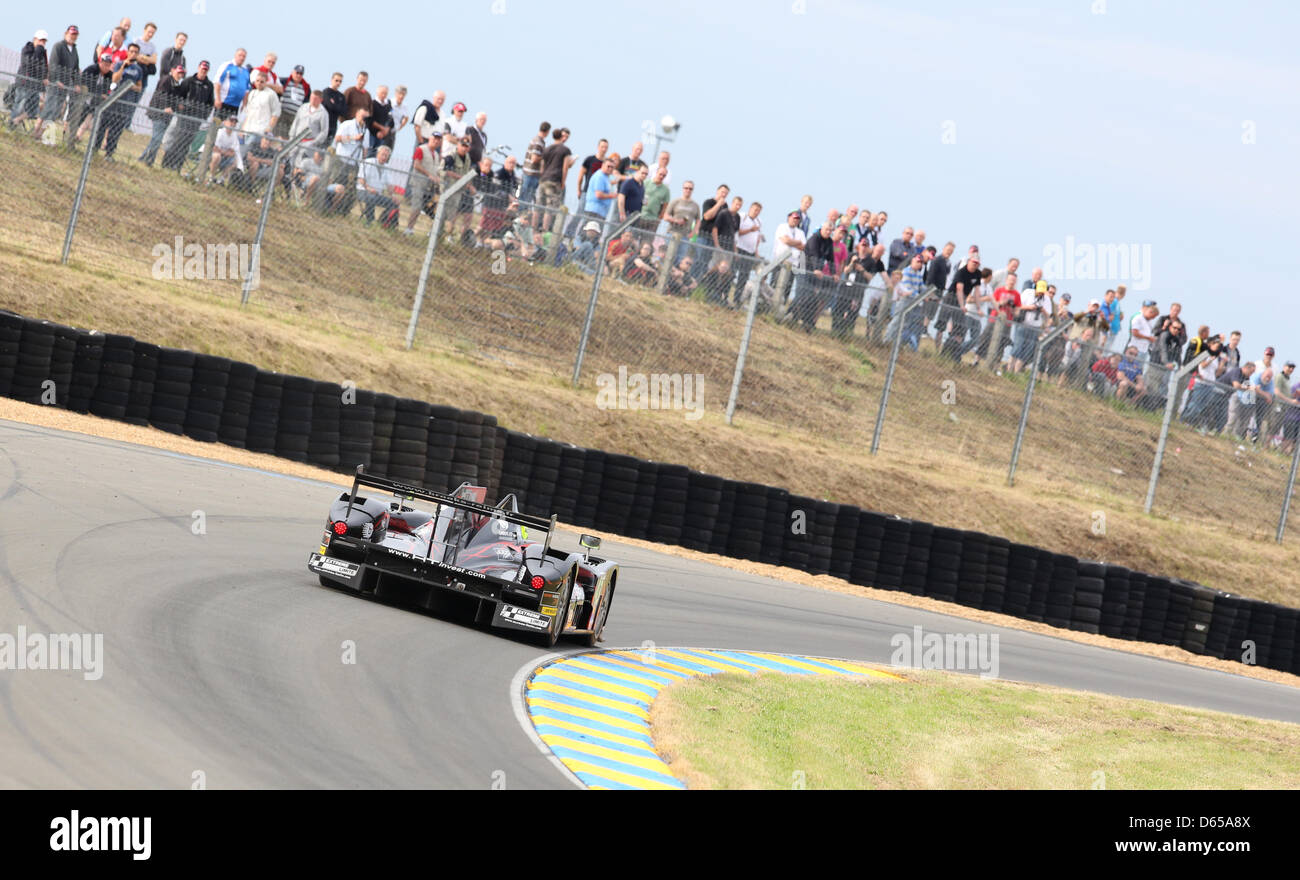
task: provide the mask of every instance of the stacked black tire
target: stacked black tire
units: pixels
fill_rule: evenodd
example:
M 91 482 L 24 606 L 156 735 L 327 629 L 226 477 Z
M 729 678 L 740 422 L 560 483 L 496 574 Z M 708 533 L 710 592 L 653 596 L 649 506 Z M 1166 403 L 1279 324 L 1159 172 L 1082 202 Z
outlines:
M 404 482 L 450 489 L 463 481 L 486 486 L 492 498 L 513 491 L 525 510 L 556 514 L 564 523 L 738 558 L 784 565 L 883 589 L 903 591 L 1104 636 L 1165 644 L 1202 654 L 1300 673 L 1300 611 L 1118 566 L 1085 560 L 984 534 L 947 528 L 790 493 L 782 488 L 721 478 L 680 466 L 564 444 L 503 428 L 489 415 L 302 377 L 280 375 L 217 356 L 165 348 L 123 336 L 76 329 L 0 311 L 0 396 L 91 414 L 351 473 L 357 465 Z

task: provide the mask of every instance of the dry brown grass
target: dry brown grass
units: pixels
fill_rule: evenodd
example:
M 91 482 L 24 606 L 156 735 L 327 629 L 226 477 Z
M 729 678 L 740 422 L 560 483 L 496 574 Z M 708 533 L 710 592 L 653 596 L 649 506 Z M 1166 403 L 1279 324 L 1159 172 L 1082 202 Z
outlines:
M 6 233 L 0 266 L 14 282 L 0 292 L 0 308 L 250 361 L 264 367 L 492 412 L 509 428 L 790 488 L 795 492 L 964 528 L 975 528 L 1089 558 L 1099 558 L 1275 601 L 1300 604 L 1300 547 L 1270 541 L 1287 464 L 1276 454 L 1235 455 L 1226 441 L 1176 434 L 1156 511 L 1177 500 L 1179 516 L 1145 516 L 1140 509 L 1159 420 L 1149 414 L 1122 412 L 1083 395 L 1040 385 L 1016 487 L 1006 487 L 1005 474 L 1023 385 L 922 353 L 901 360 L 880 456 L 866 455 L 887 353 L 859 338 L 846 345 L 758 321 L 735 427 L 722 422 L 743 315 L 610 282 L 602 292 L 581 389 L 567 383 L 590 285 L 586 275 L 511 262 L 500 276 L 488 272 L 489 256 L 449 245 L 439 252 L 415 352 L 400 344 L 423 253 L 422 240 L 386 234 L 345 219 L 325 220 L 277 200 L 272 207 L 261 282 L 248 309 L 238 308 L 238 282 L 158 281 L 150 276 L 151 248 L 179 234 L 199 243 L 250 240 L 257 210 L 247 196 L 187 187 L 161 171 L 96 162 L 71 266 L 56 261 L 76 172 L 75 158 L 0 134 L 0 159 L 11 172 L 0 187 Z M 591 377 L 621 364 L 634 371 L 703 373 L 707 415 L 695 422 L 676 412 L 599 410 Z M 945 381 L 952 381 L 956 403 L 944 402 Z M 1098 511 L 1106 517 L 1105 534 L 1093 531 Z

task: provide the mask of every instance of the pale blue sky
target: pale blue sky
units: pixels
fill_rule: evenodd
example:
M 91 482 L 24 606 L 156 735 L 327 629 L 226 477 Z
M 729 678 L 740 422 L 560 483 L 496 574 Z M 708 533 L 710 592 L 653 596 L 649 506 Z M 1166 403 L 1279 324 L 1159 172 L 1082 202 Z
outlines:
M 438 88 L 488 115 L 489 141 L 522 150 L 542 119 L 570 127 L 579 159 L 603 136 L 623 154 L 640 135 L 642 123 L 671 112 L 683 125 L 673 152 L 674 187 L 689 175 L 705 194 L 724 181 L 747 200 L 762 200 L 768 231 L 808 191 L 816 218 L 849 204 L 889 212 L 888 238 L 909 224 L 927 230 L 929 243 L 979 244 L 986 265 L 1000 266 L 1013 254 L 1029 266 L 1044 262 L 1045 248 L 1067 242 L 1150 247 L 1150 291 L 1129 294 L 1129 315 L 1142 298 L 1183 302 L 1188 323 L 1244 331 L 1248 356 L 1274 344 L 1281 359 L 1300 357 L 1300 311 L 1291 303 L 1300 145 L 1300 66 L 1294 38 L 1300 15 L 1295 4 L 1084 0 L 1030 4 L 986 2 L 867 3 L 844 0 L 755 0 L 713 3 L 525 0 L 461 0 L 455 3 L 307 4 L 194 0 L 128 2 L 115 7 L 81 0 L 9 8 L 3 44 L 17 49 L 38 26 L 57 36 L 71 22 L 93 40 L 125 13 L 134 19 L 133 37 L 149 18 L 161 24 L 159 48 L 180 28 L 191 34 L 187 57 L 222 63 L 242 44 L 257 64 L 266 50 L 278 51 L 282 71 L 303 62 L 312 86 L 323 87 L 334 68 L 350 83 L 363 66 L 374 85 L 406 83 L 417 100 Z M 1127 278 L 1059 279 L 1077 305 Z

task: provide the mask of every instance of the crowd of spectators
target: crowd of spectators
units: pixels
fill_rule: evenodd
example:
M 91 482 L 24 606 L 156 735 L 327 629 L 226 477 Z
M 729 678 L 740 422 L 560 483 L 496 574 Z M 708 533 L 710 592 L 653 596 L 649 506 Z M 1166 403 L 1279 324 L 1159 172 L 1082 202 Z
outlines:
M 42 29 L 22 48 L 18 78 L 5 95 L 10 124 L 41 138 L 52 123 L 62 123 L 68 145 L 87 135 L 95 109 L 112 91 L 127 90 L 96 132 L 96 146 L 111 161 L 153 77 L 158 78 L 144 111 L 151 132 L 139 162 L 178 171 L 207 144 L 206 164 L 192 173 L 209 184 L 252 184 L 269 176 L 282 144 L 296 144 L 277 182 L 304 202 L 327 212 L 350 213 L 412 236 L 420 215 L 432 216 L 444 190 L 467 175 L 471 180 L 443 210 L 453 243 L 516 253 L 532 263 L 573 264 L 587 273 L 603 268 L 623 281 L 735 309 L 754 296 L 779 319 L 810 332 L 825 325 L 833 336 L 853 337 L 861 320 L 867 337 L 918 348 L 928 339 L 939 356 L 971 366 L 987 361 L 1001 374 L 1037 368 L 1057 382 L 1146 408 L 1164 407 L 1170 372 L 1208 355 L 1177 389 L 1180 418 L 1199 429 L 1293 449 L 1300 426 L 1300 383 L 1293 382 L 1294 362 L 1275 364 L 1272 346 L 1258 362 L 1242 359 L 1240 332 L 1215 333 L 1205 324 L 1190 336 L 1179 304 L 1146 299 L 1128 316 L 1125 285 L 1116 285 L 1081 308 L 1036 266 L 1024 278 L 1015 257 L 996 270 L 986 266 L 976 244 L 956 259 L 956 243 L 926 244 L 927 232 L 908 225 L 891 241 L 885 231 L 889 214 L 852 204 L 815 222 L 809 194 L 766 234 L 761 201 L 747 201 L 722 183 L 700 202 L 692 179 L 673 184 L 668 150 L 648 163 L 640 140 L 621 155 L 603 138 L 581 162 L 570 148 L 570 129 L 540 123 L 520 161 L 505 148 L 488 149 L 487 116 L 434 91 L 411 110 L 406 86 L 369 88 L 369 75 L 362 70 L 345 90 L 343 72 L 332 72 L 327 88 L 313 89 L 301 64 L 282 75 L 274 51 L 254 67 L 243 47 L 216 67 L 201 59 L 190 71 L 184 31 L 159 52 L 152 21 L 135 38 L 125 17 L 96 40 L 82 68 L 77 26 L 68 26 L 53 47 Z M 759 276 L 764 243 L 781 269 Z M 410 154 L 409 170 L 393 168 L 392 156 Z M 572 176 L 577 209 L 564 209 Z

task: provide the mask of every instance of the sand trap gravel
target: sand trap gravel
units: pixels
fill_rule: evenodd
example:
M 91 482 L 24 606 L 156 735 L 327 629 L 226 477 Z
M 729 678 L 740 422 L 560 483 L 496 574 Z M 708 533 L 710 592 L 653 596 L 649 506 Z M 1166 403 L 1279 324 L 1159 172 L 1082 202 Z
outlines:
M 903 593 L 858 586 L 830 576 L 809 574 L 795 569 L 728 558 L 674 546 L 663 545 L 589 529 L 583 530 L 602 537 L 661 552 L 748 573 L 944 614 L 979 622 L 1174 661 L 1300 688 L 1300 676 L 1197 655 L 1175 647 L 1123 640 L 1071 631 L 1013 617 Z M 0 419 L 95 436 L 344 486 L 351 484 L 345 475 L 273 456 L 249 452 L 220 444 L 204 443 L 151 428 L 136 426 L 55 408 L 27 404 L 0 397 Z

